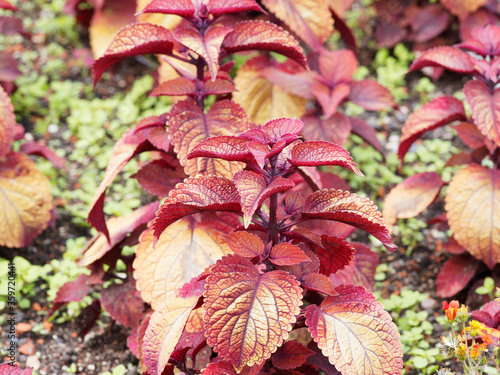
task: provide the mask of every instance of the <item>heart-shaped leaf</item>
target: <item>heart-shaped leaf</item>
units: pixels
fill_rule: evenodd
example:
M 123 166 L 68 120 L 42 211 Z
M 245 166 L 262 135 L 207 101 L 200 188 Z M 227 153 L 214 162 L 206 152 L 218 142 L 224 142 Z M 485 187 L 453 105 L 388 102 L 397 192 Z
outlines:
M 320 272 L 328 277 L 331 273 L 335 273 L 343 268 L 354 260 L 355 248 L 346 241 L 341 238 L 325 235 L 321 235 L 321 244 L 310 243 L 311 248 L 317 256 L 320 262 Z
M 445 200 L 448 222 L 457 242 L 476 258 L 483 261 L 491 270 L 500 260 L 500 173 L 495 169 L 490 169 L 477 164 L 471 164 L 459 171 L 451 180 Z
M 136 289 L 136 284 L 134 279 L 130 278 L 125 282 L 121 284 L 113 284 L 104 289 L 101 293 L 101 304 L 105 311 L 119 324 L 129 327 L 137 327 L 144 314 L 144 303 L 139 293 Z
M 34 163 L 27 156 L 11 151 L 3 162 L 0 157 L 0 223 L 0 246 L 15 247 L 21 247 L 28 246 L 34 238 L 46 228 L 52 216 L 52 196 L 49 182 L 45 176 L 39 172 Z
M 476 259 L 467 254 L 461 254 L 452 257 L 445 262 L 438 273 L 436 281 L 436 293 L 441 298 L 448 298 L 452 297 L 462 290 L 473 278 L 480 264 Z
M 393 251 L 398 248 L 393 244 L 388 231 L 384 224 L 381 213 L 372 201 L 367 198 L 358 196 L 355 194 L 333 189 L 328 190 L 326 189 L 309 194 L 306 198 L 302 213 L 303 217 L 314 219 L 319 219 L 339 221 L 362 229 L 368 232 L 381 241 L 388 250 Z
M 323 353 L 340 372 L 345 375 L 378 374 L 401 374 L 402 366 L 402 351 L 397 328 L 381 303 L 376 301 L 374 296 L 362 287 L 346 286 L 342 285 L 334 289 L 339 295 L 334 297 L 328 296 L 319 306 L 311 305 L 306 309 L 306 323 L 314 340 Z
M 171 31 L 163 27 L 147 23 L 138 23 L 124 27 L 118 32 L 102 57 L 95 61 L 92 67 L 94 78 L 94 84 L 96 84 L 100 77 L 106 69 L 127 57 L 148 54 L 168 54 L 172 52 L 174 41 Z
M 207 310 L 205 317 L 207 342 L 223 359 L 232 363 L 237 369 L 241 369 L 244 365 L 251 366 L 255 364 L 262 364 L 271 355 L 287 336 L 300 310 L 302 291 L 297 280 L 291 275 L 283 271 L 273 271 L 261 274 L 255 266 L 247 259 L 234 255 L 228 255 L 211 267 L 204 296 L 205 300 L 203 307 Z
M 224 237 L 229 246 L 234 253 L 241 256 L 249 258 L 254 258 L 263 255 L 265 250 L 265 245 L 261 239 L 256 235 L 248 232 L 242 231 L 236 231 L 228 234 Z
M 462 102 L 457 99 L 450 97 L 439 97 L 427 103 L 419 109 L 416 110 L 409 116 L 402 129 L 402 134 L 398 151 L 399 160 L 403 161 L 405 154 L 413 143 L 422 133 L 450 123 L 451 122 L 457 120 L 465 121 L 467 118 Z
M 395 106 L 396 104 L 394 98 L 389 90 L 375 81 L 366 79 L 359 81 L 355 81 L 351 83 L 348 99 L 352 102 L 368 110 L 377 111 L 387 109 Z
M 193 99 L 188 99 L 173 105 L 168 121 L 169 131 L 174 149 L 187 175 L 193 176 L 198 174 L 211 175 L 218 175 L 230 178 L 244 166 L 240 163 L 203 157 L 187 160 L 187 155 L 202 141 L 213 136 L 233 136 L 248 130 L 248 118 L 244 110 L 236 104 L 228 100 L 219 101 L 212 106 L 205 115 Z
M 289 243 L 281 243 L 276 245 L 272 248 L 270 252 L 269 259 L 273 264 L 280 266 L 286 266 L 295 265 L 303 262 L 310 261 L 310 258 L 306 256 L 306 255 L 302 249 L 296 246 Z
M 190 218 L 184 218 L 173 224 L 162 233 L 157 243 L 153 247 L 154 237 L 152 230 L 145 231 L 141 237 L 136 252 L 136 258 L 134 262 L 134 277 L 137 281 L 137 287 L 144 301 L 151 304 L 155 308 L 165 300 L 167 295 L 173 292 L 200 274 L 209 266 L 222 257 L 230 252 L 229 247 L 223 237 L 223 233 L 215 220 L 205 220 L 201 223 L 196 223 Z
M 136 173 L 130 176 L 132 178 L 136 178 L 141 186 L 143 188 L 148 192 L 161 198 L 167 196 L 170 191 L 175 188 L 176 184 L 181 182 L 185 176 L 182 172 L 172 169 L 168 163 L 161 159 L 155 160 L 145 165 Z
M 303 134 L 305 139 L 310 141 L 317 140 L 322 140 L 335 143 L 341 146 L 345 144 L 351 132 L 351 124 L 348 118 L 344 115 L 337 112 L 327 120 L 319 117 L 313 114 L 304 115 L 301 119 L 304 124 Z
M 304 345 L 296 341 L 286 341 L 282 346 L 278 348 L 276 352 L 272 357 L 272 363 L 274 367 L 284 370 L 297 368 L 304 364 L 308 357 L 314 354 L 314 352 L 310 350 Z
M 342 147 L 333 143 L 324 141 L 310 141 L 306 142 L 300 143 L 293 148 L 289 159 L 288 160 L 292 165 L 299 166 L 333 166 L 335 165 L 350 169 L 358 175 L 363 176 L 362 172 L 357 167 L 349 153 Z
M 464 94 L 471 108 L 471 116 L 482 134 L 494 141 L 499 148 L 500 146 L 500 89 L 498 88 L 491 90 L 488 87 L 484 82 L 477 80 L 473 80 L 466 83 L 464 87 Z

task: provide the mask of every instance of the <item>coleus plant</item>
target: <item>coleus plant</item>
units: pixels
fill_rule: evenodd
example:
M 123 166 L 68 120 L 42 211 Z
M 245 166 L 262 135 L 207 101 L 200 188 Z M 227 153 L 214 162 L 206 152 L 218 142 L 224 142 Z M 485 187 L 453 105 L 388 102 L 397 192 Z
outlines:
M 14 86 L 14 81 L 22 74 L 19 70 L 17 61 L 10 52 L 2 50 L 0 52 L 0 87 L 1 85 L 8 94 L 12 93 Z M 23 34 L 24 32 L 23 24 L 21 19 L 14 16 L 1 15 L 0 18 L 0 33 L 4 35 L 19 34 Z M 6 0 L 0 0 L 0 9 L 11 11 L 17 11 L 17 8 Z
M 36 236 L 42 232 L 49 224 L 53 215 L 53 201 L 49 181 L 37 168 L 35 163 L 31 161 L 28 155 L 37 155 L 45 157 L 53 163 L 56 167 L 65 168 L 65 161 L 41 143 L 33 142 L 25 142 L 20 146 L 18 151 L 14 151 L 13 146 L 14 141 L 24 140 L 24 128 L 16 122 L 13 105 L 7 92 L 0 86 L 0 220 L 2 224 L 0 231 L 0 246 L 15 247 L 21 247 L 28 246 Z
M 176 367 L 186 374 L 224 374 L 247 373 L 308 374 L 321 372 L 350 374 L 401 373 L 402 355 L 397 329 L 379 302 L 363 286 L 353 286 L 352 282 L 372 279 L 377 257 L 364 244 L 350 243 L 345 240 L 356 226 L 375 236 L 390 250 L 395 250 L 376 206 L 368 199 L 337 188 L 345 184 L 318 171 L 316 167 L 326 165 L 340 166 L 361 173 L 345 149 L 327 140 L 302 142 L 303 122 L 294 118 L 280 118 L 259 126 L 253 124 L 242 107 L 228 99 L 218 100 L 206 111 L 207 97 L 213 95 L 223 96 L 235 91 L 229 73 L 232 63 L 221 64 L 221 59 L 235 52 L 257 49 L 280 53 L 304 67 L 306 63 L 298 42 L 282 28 L 267 21 L 237 19 L 240 12 L 262 12 L 255 1 L 168 1 L 154 0 L 142 11 L 179 15 L 185 20 L 173 31 L 157 25 L 141 23 L 128 26 L 119 31 L 105 53 L 93 66 L 96 82 L 107 68 L 124 58 L 149 53 L 158 54 L 177 70 L 180 77 L 161 83 L 151 95 L 188 96 L 184 100 L 176 102 L 168 114 L 144 119 L 117 141 L 104 178 L 93 199 L 88 221 L 101 232 L 88 244 L 78 263 L 92 272 L 64 285 L 58 293 L 52 311 L 71 301 L 80 301 L 92 291 L 91 286 L 114 280 L 85 310 L 80 326 L 83 335 L 98 317 L 101 307 L 120 323 L 133 328 L 128 341 L 130 349 L 141 359 L 146 374 L 172 374 Z M 127 162 L 137 154 L 152 150 L 152 160 L 134 175 L 145 189 L 160 198 L 168 196 L 161 206 L 156 201 L 125 217 L 105 220 L 103 209 L 106 189 Z M 123 255 L 122 248 L 136 244 L 135 255 Z M 119 259 L 125 264 L 126 274 L 114 271 Z M 153 310 L 145 309 L 144 302 L 150 304 Z M 297 338 L 285 342 L 289 334 Z
M 474 28 L 470 38 L 455 46 L 436 47 L 425 52 L 411 64 L 410 71 L 430 66 L 438 66 L 458 73 L 472 75 L 472 79 L 465 83 L 463 91 L 472 115 L 468 117 L 461 101 L 455 98 L 445 96 L 434 99 L 412 113 L 403 127 L 398 154 L 401 161 L 415 140 L 425 132 L 453 123 L 454 127 L 464 144 L 472 149 L 453 155 L 446 165 L 453 166 L 464 165 L 452 178 L 449 184 L 445 184 L 437 172 L 426 172 L 412 176 L 394 188 L 388 195 L 384 204 L 383 216 L 390 227 L 400 218 L 414 217 L 434 201 L 443 186 L 447 185 L 445 201 L 446 221 L 454 234 L 446 247 L 454 255 L 444 264 L 437 278 L 437 294 L 443 297 L 451 297 L 464 288 L 474 276 L 482 261 L 491 271 L 500 261 L 500 212 L 498 205 L 500 194 L 499 152 L 500 142 L 500 93 L 498 88 L 500 68 L 500 26 L 490 25 L 483 28 Z

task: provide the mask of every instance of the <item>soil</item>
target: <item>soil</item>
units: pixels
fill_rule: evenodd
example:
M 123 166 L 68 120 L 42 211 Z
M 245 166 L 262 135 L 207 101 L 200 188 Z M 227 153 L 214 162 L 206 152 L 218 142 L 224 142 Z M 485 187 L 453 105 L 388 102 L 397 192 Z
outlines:
M 18 345 L 23 351 L 16 360 L 23 366 L 28 365 L 34 367 L 39 375 L 73 373 L 91 375 L 109 371 L 121 364 L 130 365 L 126 373 L 131 375 L 137 373 L 138 361 L 127 347 L 126 340 L 130 330 L 112 322 L 109 318 L 105 317 L 83 338 L 79 337 L 74 323 L 52 324 L 49 335 L 43 335 L 28 330 L 18 335 Z M 409 287 L 414 290 L 429 293 L 430 298 L 420 306 L 427 311 L 434 326 L 434 334 L 428 339 L 433 341 L 432 345 L 438 342 L 444 328 L 435 322 L 435 317 L 442 315 L 442 300 L 435 295 L 436 287 L 435 283 L 438 272 L 448 256 L 443 247 L 443 239 L 438 230 L 431 228 L 422 230 L 427 242 L 415 248 L 408 256 L 404 247 L 393 253 L 381 253 L 380 262 L 388 264 L 387 279 L 382 282 L 382 295 L 387 298 L 393 293 L 398 295 L 403 287 Z M 19 249 L 10 249 L 0 246 L 0 258 L 12 259 L 16 256 L 24 257 L 34 264 L 42 265 L 62 257 L 67 239 L 83 236 L 90 237 L 87 229 L 72 224 L 70 219 L 60 208 L 59 215 L 52 226 L 47 229 L 28 247 Z M 19 323 L 28 323 L 33 327 L 44 322 L 44 312 L 51 308 L 44 291 L 37 284 L 37 292 L 31 301 L 32 308 L 18 311 L 17 319 Z M 374 118 L 366 119 L 371 123 L 375 122 L 378 131 L 393 132 L 399 131 L 405 119 L 419 101 L 416 97 L 410 99 L 385 122 L 374 121 Z M 136 76 L 144 74 L 144 66 L 134 61 L 123 64 L 115 72 L 114 82 L 122 82 L 120 86 L 129 87 Z M 441 80 L 439 86 L 445 94 L 451 95 L 463 82 L 456 82 L 456 77 L 450 75 Z M 98 84 L 98 96 L 108 97 L 118 90 L 111 80 Z M 443 203 L 438 201 L 420 217 L 425 221 L 441 213 Z M 461 368 L 455 363 L 446 360 L 441 366 L 451 368 L 458 372 Z M 74 69 L 68 72 L 71 79 L 82 79 Z M 1 337 L 6 337 L 5 324 L 0 330 Z M 62 369 L 76 364 L 75 370 Z M 466 291 L 458 297 L 465 301 Z M 400 239 L 395 238 L 394 242 L 400 246 Z M 411 370 L 408 374 L 413 375 L 418 373 Z M 68 181 L 68 186 L 73 186 L 73 181 Z M 64 147 L 72 147 L 67 142 Z

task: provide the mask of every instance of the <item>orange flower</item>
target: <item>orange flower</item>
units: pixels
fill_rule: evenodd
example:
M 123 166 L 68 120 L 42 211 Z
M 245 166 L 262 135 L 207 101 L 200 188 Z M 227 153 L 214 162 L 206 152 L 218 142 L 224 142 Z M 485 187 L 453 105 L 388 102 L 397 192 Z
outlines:
M 487 351 L 487 346 L 485 343 L 481 344 L 475 343 L 471 349 L 471 357 L 474 359 L 478 357 L 485 351 Z
M 459 308 L 459 302 L 456 300 L 452 300 L 449 305 L 446 301 L 443 301 L 443 308 L 445 312 L 447 318 L 450 324 L 454 322 Z

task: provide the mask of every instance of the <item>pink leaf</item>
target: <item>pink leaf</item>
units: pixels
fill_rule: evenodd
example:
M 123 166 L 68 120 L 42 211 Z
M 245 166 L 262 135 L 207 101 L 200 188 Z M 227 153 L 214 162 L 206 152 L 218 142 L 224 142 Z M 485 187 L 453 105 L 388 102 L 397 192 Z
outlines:
M 193 2 L 189 0 L 181 0 L 174 2 L 170 0 L 153 0 L 143 9 L 141 13 L 151 13 L 174 14 L 190 19 L 200 16 L 201 4 L 205 5 L 207 9 L 207 13 L 217 17 L 224 14 L 251 11 L 263 12 L 262 8 L 253 0 L 213 0 Z
M 461 140 L 469 147 L 475 149 L 484 146 L 484 138 L 483 134 L 479 131 L 478 127 L 474 123 L 464 122 L 453 127 L 456 131 Z
M 242 231 L 236 231 L 228 234 L 224 237 L 229 246 L 234 253 L 241 256 L 249 258 L 254 258 L 263 255 L 265 250 L 265 246 L 261 239 L 254 234 L 248 232 Z
M 333 166 L 335 165 L 350 169 L 358 175 L 363 176 L 362 172 L 359 170 L 349 154 L 344 148 L 333 143 L 324 141 L 310 141 L 306 142 L 300 143 L 293 148 L 289 159 L 288 160 L 292 165 L 299 166 Z
M 333 87 L 341 83 L 351 83 L 353 74 L 354 74 L 358 67 L 357 59 L 352 51 L 348 50 L 340 50 L 330 51 L 324 50 L 319 57 L 319 68 L 321 73 L 321 77 L 325 84 Z
M 22 74 L 19 70 L 17 61 L 9 52 L 5 51 L 0 51 L 0 81 L 9 82 L 14 82 Z
M 327 119 L 331 118 L 337 111 L 338 107 L 343 100 L 347 98 L 350 92 L 350 85 L 343 83 L 339 84 L 331 88 L 329 86 L 319 82 L 316 82 L 312 87 L 312 91 L 314 95 L 322 107 L 324 118 Z
M 373 80 L 362 80 L 360 81 L 355 81 L 351 83 L 350 91 L 348 96 L 348 100 L 368 110 L 377 111 L 390 108 L 396 105 L 394 98 L 389 90 Z
M 299 136 L 303 128 L 304 124 L 299 119 L 293 118 L 282 118 L 280 119 L 271 120 L 262 126 L 262 131 L 268 135 L 271 141 L 271 142 L 275 143 L 282 139 L 286 135 Z
M 500 53 L 500 27 L 497 25 L 488 25 L 484 27 L 479 27 L 472 30 L 470 39 L 466 40 L 458 45 L 459 47 L 468 49 L 480 54 L 480 55 L 484 57 L 488 55 L 493 56 L 498 56 Z
M 491 89 L 483 82 L 478 80 L 474 80 L 466 83 L 464 87 L 464 92 L 466 99 L 470 106 L 472 114 L 471 115 L 475 123 L 481 132 L 481 133 L 495 142 L 497 146 L 500 146 L 500 88 Z
M 232 26 L 233 31 L 228 34 L 224 40 L 223 45 L 223 49 L 229 53 L 250 50 L 263 50 L 276 52 L 292 59 L 304 67 L 308 66 L 307 65 L 306 59 L 298 42 L 287 32 L 280 27 L 270 22 L 262 21 L 246 21 L 238 23 Z
M 464 121 L 467 119 L 462 102 L 457 99 L 450 97 L 439 97 L 429 102 L 420 108 L 416 110 L 409 116 L 402 129 L 402 134 L 398 151 L 398 155 L 401 161 L 403 161 L 405 154 L 413 143 L 421 134 L 425 132 L 447 124 L 453 121 L 458 120 Z
M 302 117 L 301 119 L 304 123 L 303 135 L 306 140 L 322 140 L 332 142 L 341 146 L 345 144 L 351 132 L 351 125 L 349 119 L 344 115 L 338 112 L 328 119 L 318 117 L 314 114 L 309 114 Z
M 348 117 L 351 127 L 352 133 L 360 137 L 370 145 L 376 149 L 381 155 L 385 155 L 384 154 L 382 147 L 377 137 L 377 133 L 374 128 L 367 124 L 364 120 L 360 118 Z
M 234 183 L 241 197 L 242 210 L 244 214 L 244 224 L 246 229 L 250 225 L 253 215 L 262 204 L 264 200 L 277 193 L 286 191 L 294 187 L 296 185 L 290 180 L 279 176 L 270 182 L 263 176 L 254 172 L 248 171 L 239 171 L 234 177 Z
M 76 280 L 70 281 L 61 286 L 57 292 L 56 297 L 53 302 L 49 312 L 49 317 L 62 306 L 66 303 L 71 302 L 80 302 L 89 294 L 90 290 L 89 276 L 85 274 L 80 274 Z
M 179 173 L 178 171 L 171 169 L 170 165 L 163 160 L 159 159 L 151 162 L 142 167 L 138 172 L 130 176 L 132 178 L 136 178 L 141 186 L 148 192 L 161 198 L 167 196 L 170 191 L 175 188 L 176 184 L 182 182 L 182 177 L 183 173 Z
M 10 3 L 6 0 L 0 0 L 0 9 L 3 9 L 13 11 L 17 11 L 17 8 Z M 30 373 L 31 375 L 31 372 Z
M 432 48 L 426 51 L 414 60 L 409 70 L 410 72 L 429 66 L 439 66 L 458 73 L 470 73 L 474 72 L 474 66 L 469 55 L 465 52 L 455 47 L 447 46 L 441 46 Z
M 455 295 L 465 287 L 474 276 L 479 266 L 480 262 L 468 254 L 463 254 L 454 256 L 445 262 L 440 270 L 436 280 L 436 293 L 441 298 L 449 298 Z
M 296 246 L 289 243 L 281 243 L 276 245 L 272 248 L 269 256 L 269 260 L 274 264 L 280 266 L 289 266 L 298 264 L 303 262 L 310 261 L 310 258 L 308 258 L 302 249 Z
M 205 31 L 203 35 L 201 35 L 197 28 L 187 23 L 185 27 L 174 29 L 174 36 L 177 41 L 196 53 L 202 57 L 207 64 L 213 81 L 216 78 L 219 67 L 219 63 L 218 63 L 221 46 L 226 35 L 232 31 L 232 28 L 222 26 L 214 25 L 209 26 Z
M 62 169 L 67 171 L 68 169 L 66 165 L 66 160 L 63 158 L 58 156 L 56 153 L 46 146 L 40 143 L 36 142 L 27 142 L 22 144 L 19 151 L 26 154 L 41 156 L 51 162 L 54 166 L 54 167 Z
M 102 57 L 95 61 L 92 67 L 94 78 L 94 86 L 104 71 L 124 58 L 140 55 L 149 54 L 170 54 L 173 48 L 174 42 L 171 32 L 163 27 L 146 23 L 138 23 L 124 27 L 118 32 Z
M 29 367 L 24 370 L 20 368 L 16 363 L 16 365 L 12 365 L 9 363 L 4 363 L 0 364 L 0 375 L 32 375 L 33 368 Z M 5 0 L 0 0 L 0 8 L 2 8 L 2 1 L 4 1 Z M 5 357 L 9 359 L 9 356 Z
M 500 304 L 496 301 L 491 301 L 482 306 L 480 310 L 475 310 L 471 312 L 471 318 L 481 321 L 489 327 L 497 329 L 500 324 Z
M 343 268 L 354 260 L 355 248 L 346 241 L 341 238 L 325 235 L 321 235 L 321 244 L 310 243 L 311 248 L 318 257 L 320 264 L 320 272 L 328 277 L 331 273 L 335 273 Z
M 156 88 L 153 91 L 149 96 L 163 96 L 161 95 L 175 96 L 194 95 L 196 92 L 196 87 L 194 82 L 186 78 L 180 77 L 169 81 L 163 82 Z

